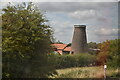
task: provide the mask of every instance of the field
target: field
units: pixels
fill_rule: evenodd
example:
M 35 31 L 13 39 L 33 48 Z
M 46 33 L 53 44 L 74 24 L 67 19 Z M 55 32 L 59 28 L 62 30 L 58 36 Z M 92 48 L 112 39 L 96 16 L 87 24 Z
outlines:
M 80 67 L 72 68 L 60 69 L 56 70 L 58 73 L 58 75 L 55 75 L 54 78 L 103 78 L 104 76 L 104 71 L 103 66 L 98 66 L 100 67 Z M 111 76 L 115 77 L 113 75 L 117 73 L 118 72 L 117 68 L 116 70 L 111 69 L 110 71 L 110 69 L 106 71 L 107 78 L 108 77 L 113 77 Z

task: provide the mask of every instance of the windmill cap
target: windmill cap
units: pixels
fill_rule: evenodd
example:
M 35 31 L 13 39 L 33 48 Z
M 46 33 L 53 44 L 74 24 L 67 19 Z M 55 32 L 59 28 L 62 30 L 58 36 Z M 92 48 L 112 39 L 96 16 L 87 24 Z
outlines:
M 75 28 L 86 28 L 86 25 L 74 25 Z

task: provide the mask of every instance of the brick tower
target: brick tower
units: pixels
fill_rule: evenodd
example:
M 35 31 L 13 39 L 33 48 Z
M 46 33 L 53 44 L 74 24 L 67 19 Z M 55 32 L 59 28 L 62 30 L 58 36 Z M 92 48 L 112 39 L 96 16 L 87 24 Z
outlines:
M 87 44 L 86 31 L 86 25 L 74 25 L 74 32 L 72 42 L 71 49 L 73 53 L 83 53 L 87 52 Z

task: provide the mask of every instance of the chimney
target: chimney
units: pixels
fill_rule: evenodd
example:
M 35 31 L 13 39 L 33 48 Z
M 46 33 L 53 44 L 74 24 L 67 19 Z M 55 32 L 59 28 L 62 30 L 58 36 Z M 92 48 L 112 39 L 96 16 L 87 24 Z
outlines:
M 83 53 L 87 52 L 87 44 L 86 31 L 86 25 L 74 25 L 74 32 L 72 42 L 71 48 L 72 52 L 76 54 L 77 53 Z

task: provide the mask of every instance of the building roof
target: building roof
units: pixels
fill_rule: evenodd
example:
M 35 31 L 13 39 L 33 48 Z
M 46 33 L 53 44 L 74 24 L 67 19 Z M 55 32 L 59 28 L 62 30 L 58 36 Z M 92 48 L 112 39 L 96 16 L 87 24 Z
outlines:
M 58 50 L 57 52 L 61 55 L 62 55 L 62 50 Z
M 68 45 L 66 44 L 52 44 L 52 46 L 56 47 L 58 49 L 63 49 Z
M 71 51 L 71 47 L 67 47 L 63 50 L 66 51 Z

